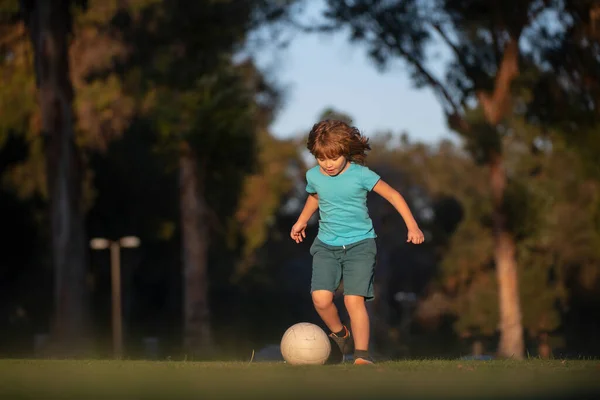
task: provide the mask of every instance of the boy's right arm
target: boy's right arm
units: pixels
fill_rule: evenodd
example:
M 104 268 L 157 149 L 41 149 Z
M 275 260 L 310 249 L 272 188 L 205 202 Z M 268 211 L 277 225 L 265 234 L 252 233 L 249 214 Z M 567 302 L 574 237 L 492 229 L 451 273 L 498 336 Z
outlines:
M 315 192 L 314 194 L 309 194 L 306 201 L 304 208 L 299 217 L 297 222 L 302 222 L 307 223 L 315 212 L 318 210 L 318 196 Z
M 312 216 L 318 209 L 318 196 L 315 192 L 315 194 L 309 194 L 304 207 L 297 221 L 292 228 L 290 233 L 290 237 L 298 243 L 302 242 L 303 238 L 307 237 L 306 236 L 305 231 L 308 221 Z

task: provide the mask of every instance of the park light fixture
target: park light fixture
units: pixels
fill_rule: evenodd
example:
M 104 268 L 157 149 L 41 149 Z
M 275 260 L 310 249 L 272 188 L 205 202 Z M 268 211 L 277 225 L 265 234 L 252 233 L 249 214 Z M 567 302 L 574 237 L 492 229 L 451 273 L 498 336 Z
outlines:
M 95 250 L 101 250 L 109 248 L 111 242 L 107 239 L 101 238 L 93 238 L 90 242 L 90 247 Z
M 112 294 L 112 319 L 113 349 L 114 357 L 120 359 L 123 354 L 123 339 L 122 316 L 121 281 L 120 248 L 135 248 L 139 247 L 141 242 L 139 238 L 135 236 L 125 236 L 115 241 L 104 238 L 92 238 L 90 241 L 90 248 L 94 250 L 101 250 L 110 249 L 111 280 Z
M 119 247 L 126 248 L 135 248 L 139 247 L 141 242 L 139 238 L 135 236 L 125 236 L 114 242 L 108 239 L 102 238 L 94 238 L 90 240 L 90 247 L 95 250 L 103 250 L 109 248 L 111 244 L 115 243 L 119 245 Z
M 119 241 L 121 247 L 126 248 L 135 248 L 139 247 L 140 243 L 140 239 L 138 237 L 134 236 L 128 236 L 121 238 Z

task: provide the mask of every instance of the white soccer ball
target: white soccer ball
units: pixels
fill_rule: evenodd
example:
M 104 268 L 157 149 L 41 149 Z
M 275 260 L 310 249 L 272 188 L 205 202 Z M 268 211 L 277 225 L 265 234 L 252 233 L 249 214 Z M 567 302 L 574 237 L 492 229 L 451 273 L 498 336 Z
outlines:
M 327 360 L 331 351 L 331 344 L 329 338 L 323 330 L 317 325 L 310 323 L 302 322 L 289 327 L 284 334 L 281 341 L 280 347 L 282 355 L 287 363 L 295 365 L 317 365 L 324 364 Z

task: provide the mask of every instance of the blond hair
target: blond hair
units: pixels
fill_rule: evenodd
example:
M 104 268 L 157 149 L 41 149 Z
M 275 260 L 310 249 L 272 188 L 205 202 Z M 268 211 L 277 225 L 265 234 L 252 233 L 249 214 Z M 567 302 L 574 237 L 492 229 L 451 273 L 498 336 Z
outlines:
M 336 120 L 325 120 L 315 124 L 308 135 L 307 148 L 314 157 L 319 158 L 323 158 L 334 159 L 343 156 L 350 161 L 364 166 L 366 156 L 366 152 L 371 149 L 368 138 L 362 135 L 357 128 L 353 127 L 342 121 Z

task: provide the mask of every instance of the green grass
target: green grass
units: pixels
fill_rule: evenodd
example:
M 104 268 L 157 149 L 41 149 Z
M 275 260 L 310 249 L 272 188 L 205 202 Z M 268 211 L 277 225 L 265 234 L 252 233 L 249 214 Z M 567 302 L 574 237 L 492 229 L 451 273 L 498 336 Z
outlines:
M 356 366 L 349 364 L 326 366 L 293 366 L 280 363 L 251 363 L 187 362 L 36 360 L 0 360 L 0 399 L 208 399 L 215 398 L 248 399 L 390 399 L 394 398 L 411 399 L 534 399 L 585 398 L 576 396 L 588 393 L 588 397 L 600 393 L 600 361 L 544 361 L 540 360 L 514 361 L 453 361 L 431 360 L 390 362 L 369 366 Z

